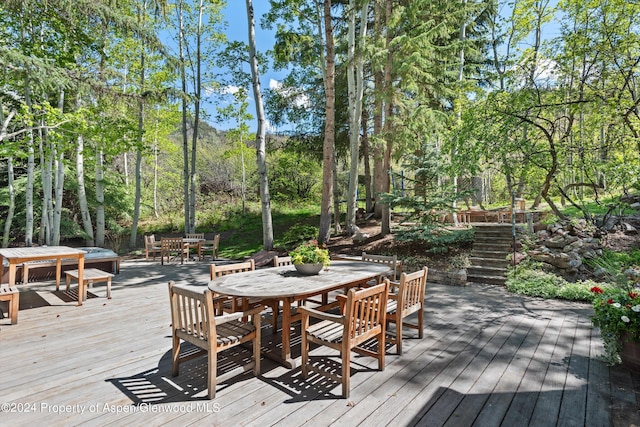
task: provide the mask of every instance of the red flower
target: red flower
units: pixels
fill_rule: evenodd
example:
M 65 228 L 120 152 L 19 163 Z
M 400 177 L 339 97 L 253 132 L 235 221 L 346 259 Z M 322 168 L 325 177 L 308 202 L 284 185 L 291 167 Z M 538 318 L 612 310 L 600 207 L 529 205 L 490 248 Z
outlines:
M 609 298 L 607 301 L 608 304 L 612 304 L 614 303 L 613 299 Z
M 595 286 L 591 288 L 590 291 L 597 294 L 602 294 L 603 292 L 603 291 L 600 287 L 596 286 Z
M 640 295 L 638 292 L 634 291 L 630 291 L 628 294 L 630 298 L 634 299 L 639 297 Z

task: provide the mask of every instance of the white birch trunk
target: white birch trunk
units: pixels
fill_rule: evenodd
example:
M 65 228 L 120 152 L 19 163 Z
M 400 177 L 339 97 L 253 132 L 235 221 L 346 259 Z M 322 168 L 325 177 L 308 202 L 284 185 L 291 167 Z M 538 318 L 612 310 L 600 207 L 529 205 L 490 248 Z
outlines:
M 35 169 L 34 152 L 34 142 L 33 131 L 29 129 L 27 140 L 27 181 L 25 193 L 26 203 L 25 216 L 26 214 L 25 229 L 25 244 L 27 247 L 32 246 L 33 242 L 34 215 L 33 210 L 33 200 L 34 178 Z M 27 79 L 25 86 L 25 100 L 30 111 L 32 111 L 32 106 L 29 76 Z
M 56 157 L 55 166 L 55 189 L 54 193 L 55 195 L 54 218 L 53 224 L 52 243 L 54 245 L 59 245 L 61 236 L 60 234 L 60 230 L 62 211 L 62 207 L 64 183 L 64 154 L 61 149 L 60 152 Z
M 347 198 L 347 206 L 346 229 L 348 233 L 353 234 L 356 230 L 356 222 L 357 200 L 359 155 L 361 117 L 363 93 L 363 60 L 362 51 L 364 46 L 367 27 L 368 1 L 363 2 L 360 12 L 360 31 L 356 40 L 356 0 L 349 0 L 349 23 L 348 36 L 347 75 L 349 99 L 349 129 L 350 151 L 350 163 L 349 186 Z M 356 44 L 360 45 L 356 52 Z
M 103 153 L 102 148 L 96 149 L 96 168 L 95 172 L 96 192 L 96 199 L 97 203 L 96 210 L 96 245 L 100 247 L 105 247 L 105 221 L 104 198 L 104 178 Z
M 252 0 L 246 0 L 246 4 L 248 21 L 248 30 L 250 62 L 253 89 L 256 107 L 256 115 L 258 119 L 258 128 L 256 136 L 256 148 L 258 173 L 262 211 L 263 235 L 263 246 L 264 250 L 269 250 L 273 249 L 273 229 L 270 202 L 266 161 L 266 121 L 260 85 L 257 56 L 256 52 L 254 11 L 252 3 Z
M 5 219 L 2 246 L 4 248 L 8 247 L 11 227 L 15 209 L 15 195 L 14 180 L 13 161 L 13 157 L 9 156 L 7 159 L 7 180 L 9 200 L 9 204 L 6 218 Z M 4 141 L 9 124 L 15 115 L 16 111 L 10 111 L 7 117 L 5 119 L 3 112 L 3 107 L 0 103 L 0 121 L 2 126 L 0 129 L 0 144 Z
M 2 247 L 4 248 L 8 247 L 11 227 L 15 209 L 15 197 L 14 180 L 13 163 L 13 159 L 10 155 L 7 160 L 7 173 L 9 200 L 9 204 L 6 218 L 5 218 L 3 239 L 2 242 Z
M 95 245 L 92 220 L 90 214 L 87 201 L 84 174 L 84 139 L 82 135 L 77 136 L 76 157 L 77 180 L 78 190 L 78 200 L 83 224 L 83 228 L 87 236 L 87 243 L 90 247 Z

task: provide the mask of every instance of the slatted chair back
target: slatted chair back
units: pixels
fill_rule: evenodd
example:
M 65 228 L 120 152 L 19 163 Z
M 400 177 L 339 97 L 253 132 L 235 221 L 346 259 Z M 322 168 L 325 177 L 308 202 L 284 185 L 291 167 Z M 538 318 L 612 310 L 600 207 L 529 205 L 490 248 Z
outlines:
M 251 259 L 246 262 L 222 265 L 211 264 L 210 269 L 210 279 L 212 280 L 226 275 L 244 272 L 251 271 L 255 270 L 255 259 Z
M 270 305 L 274 304 L 274 301 L 270 301 L 266 302 L 261 299 L 235 298 L 229 297 L 223 300 L 219 298 L 216 313 L 225 312 L 236 312 L 249 307 L 264 307 L 264 305 Z M 220 265 L 212 264 L 210 267 L 210 279 L 213 280 L 227 275 L 251 271 L 255 270 L 255 262 L 253 258 L 245 262 L 225 265 Z
M 204 233 L 186 233 L 185 236 L 185 238 L 194 239 L 200 239 L 205 240 Z
M 373 287 L 360 289 L 361 290 L 350 289 L 346 296 L 346 301 L 344 305 L 344 311 L 345 325 L 343 339 L 349 341 L 348 347 L 352 348 L 373 337 L 378 336 L 384 337 L 386 310 L 388 291 L 388 284 L 381 284 Z
M 396 330 L 395 337 L 388 337 L 387 341 L 396 344 L 398 354 L 402 354 L 402 327 L 405 326 L 418 330 L 419 339 L 423 337 L 424 321 L 424 304 L 426 285 L 426 281 L 428 274 L 428 268 L 424 267 L 423 269 L 412 273 L 402 273 L 399 282 L 390 282 L 386 279 L 392 288 L 398 288 L 390 293 L 387 305 L 387 321 L 396 323 Z M 418 320 L 417 324 L 409 323 L 403 319 L 414 313 L 418 313 Z
M 290 256 L 274 256 L 273 262 L 273 266 L 276 267 L 291 265 L 292 265 L 292 260 Z
M 156 241 L 154 235 L 144 235 L 145 247 L 145 259 L 148 261 L 150 253 L 152 256 L 154 261 L 157 254 L 161 254 L 161 250 L 160 243 Z
M 362 252 L 362 261 L 367 262 L 371 262 L 385 264 L 390 266 L 391 270 L 388 276 L 391 280 L 395 280 L 401 272 L 401 261 L 397 260 L 397 255 L 390 256 L 367 254 L 366 252 Z
M 169 289 L 172 324 L 172 376 L 178 376 L 180 363 L 204 353 L 208 353 L 208 375 L 207 382 L 209 399 L 215 398 L 215 387 L 217 383 L 248 370 L 253 369 L 255 376 L 260 374 L 260 317 L 255 310 L 243 313 L 234 313 L 216 317 L 214 313 L 214 302 L 211 291 L 198 292 L 188 289 L 175 286 L 175 282 L 169 282 Z M 217 353 L 249 341 L 253 341 L 253 355 L 251 362 L 230 371 L 217 378 Z M 181 341 L 188 342 L 199 348 L 200 352 L 189 352 L 185 355 L 180 355 Z M 243 316 L 252 316 L 252 323 L 245 323 L 240 320 Z
M 161 240 L 161 264 L 164 264 L 164 260 L 166 256 L 167 262 L 170 262 L 172 257 L 176 258 L 180 255 L 181 264 L 183 264 L 186 256 L 188 260 L 188 246 L 185 245 L 183 238 L 170 238 L 163 237 Z
M 378 370 L 384 370 L 385 362 L 385 351 L 386 309 L 389 283 L 385 282 L 374 286 L 358 290 L 350 289 L 347 294 L 337 296 L 342 302 L 343 311 L 341 315 L 328 314 L 305 306 L 298 309 L 302 317 L 302 375 L 306 378 L 310 370 L 319 374 L 327 376 L 342 383 L 342 397 L 349 398 L 350 386 L 350 356 L 352 350 L 358 353 L 376 358 L 378 362 Z M 309 351 L 311 342 L 329 347 L 339 351 L 342 359 L 341 375 L 335 375 L 322 368 L 309 363 Z M 377 337 L 377 352 L 359 346 L 364 342 Z M 321 319 L 311 324 L 310 318 Z
M 205 252 L 212 252 L 212 259 L 215 261 L 218 257 L 219 245 L 220 235 L 216 234 L 213 239 L 205 240 L 201 245 L 201 251 L 203 256 Z

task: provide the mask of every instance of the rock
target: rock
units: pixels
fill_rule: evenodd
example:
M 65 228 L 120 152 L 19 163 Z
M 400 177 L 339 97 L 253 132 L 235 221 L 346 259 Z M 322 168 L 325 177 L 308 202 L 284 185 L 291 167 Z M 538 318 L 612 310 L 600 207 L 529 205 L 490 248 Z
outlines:
M 638 232 L 638 230 L 630 224 L 626 222 L 623 222 L 622 224 L 624 233 L 627 234 L 637 234 Z
M 565 252 L 570 252 L 575 251 L 584 247 L 585 245 L 584 241 L 580 239 L 576 239 L 576 240 L 564 247 L 563 250 Z
M 359 229 L 352 237 L 354 243 L 361 243 L 365 241 L 370 238 L 370 235 L 367 233 L 361 232 Z
M 544 242 L 544 245 L 549 248 L 560 249 L 564 248 L 567 244 L 567 242 L 565 238 L 560 236 L 556 236 L 550 239 L 549 239 Z
M 630 207 L 633 209 L 640 210 L 640 202 L 635 202 L 630 205 Z
M 616 217 L 610 217 L 603 226 L 603 227 L 606 231 L 610 231 L 614 229 L 618 221 L 618 218 Z

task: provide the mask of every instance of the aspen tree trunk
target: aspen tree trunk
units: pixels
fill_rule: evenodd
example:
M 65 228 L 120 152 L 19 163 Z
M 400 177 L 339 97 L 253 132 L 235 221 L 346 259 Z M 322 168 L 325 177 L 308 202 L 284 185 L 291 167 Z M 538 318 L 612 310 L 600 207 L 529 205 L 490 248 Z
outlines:
M 390 137 L 392 129 L 392 122 L 391 118 L 393 109 L 392 106 L 392 62 L 393 56 L 390 48 L 392 36 L 388 31 L 386 38 L 386 45 L 388 53 L 384 73 L 384 87 L 387 92 L 385 99 L 384 110 L 384 133 L 386 136 L 386 148 L 384 152 L 383 165 L 383 174 L 384 192 L 390 192 L 391 157 L 393 148 L 392 138 Z M 381 229 L 381 234 L 386 235 L 391 233 L 391 214 L 389 204 L 383 204 L 382 208 Z M 392 5 L 391 0 L 387 0 L 385 4 L 386 8 L 385 19 L 388 28 L 391 19 L 392 9 Z
M 101 146 L 96 151 L 96 167 L 95 172 L 96 194 L 97 207 L 96 208 L 96 245 L 100 247 L 105 247 L 105 222 L 104 199 L 104 178 L 103 151 Z
M 373 128 L 374 142 L 372 147 L 373 165 L 374 216 L 379 219 L 382 218 L 383 206 L 380 202 L 380 194 L 385 191 L 384 154 L 384 143 L 382 139 L 383 125 L 383 107 L 384 79 L 383 70 L 374 69 L 374 88 L 375 94 L 374 98 L 373 119 Z M 374 32 L 376 39 L 381 38 L 383 29 L 383 15 L 384 11 L 381 5 L 381 1 L 376 1 L 375 4 Z
M 187 91 L 186 70 L 185 45 L 185 40 L 183 16 L 184 11 L 183 7 L 185 2 L 179 0 L 177 13 L 178 15 L 179 37 L 178 36 L 179 46 L 180 72 L 182 95 L 182 132 L 183 160 L 183 179 L 184 229 L 185 233 L 190 233 L 189 226 L 190 213 L 189 192 L 189 173 L 188 130 L 187 112 L 188 108 L 188 104 L 186 96 Z
M 326 78 L 324 79 L 325 93 L 325 125 L 323 147 L 323 185 L 322 190 L 321 213 L 318 241 L 321 243 L 327 243 L 330 238 L 331 216 L 331 200 L 333 193 L 333 173 L 334 163 L 335 135 L 335 52 L 331 12 L 331 0 L 324 0 L 324 10 L 323 12 L 326 54 Z
M 32 246 L 33 242 L 34 214 L 33 209 L 33 199 L 34 177 L 35 170 L 34 151 L 34 142 L 33 131 L 29 130 L 27 138 L 27 180 L 25 193 L 26 203 L 25 241 L 24 242 L 27 247 Z M 32 110 L 32 106 L 30 84 L 30 80 L 28 75 L 25 86 L 25 100 L 30 112 Z
M 77 173 L 78 195 L 78 199 L 84 230 L 87 235 L 87 242 L 88 246 L 95 246 L 93 226 L 87 202 L 84 175 L 84 139 L 82 135 L 77 136 L 76 153 L 76 165 Z
M 15 195 L 14 180 L 13 161 L 13 157 L 9 156 L 7 159 L 7 187 L 9 198 L 9 203 L 7 213 L 4 224 L 4 230 L 2 242 L 2 247 L 4 248 L 8 247 L 11 227 L 15 209 Z M 11 110 L 6 118 L 4 116 L 4 109 L 2 104 L 0 104 L 0 144 L 4 140 L 9 124 L 15 115 L 15 111 Z
M 263 238 L 263 246 L 264 250 L 269 250 L 273 249 L 273 231 L 266 162 L 266 121 L 260 85 L 257 56 L 256 52 L 254 11 L 253 7 L 252 0 L 246 0 L 250 61 L 253 89 L 256 107 L 256 115 L 258 119 L 258 128 L 256 136 L 256 144 L 258 175 L 262 208 Z
M 360 133 L 363 92 L 363 60 L 362 51 L 367 28 L 368 1 L 363 2 L 360 12 L 360 30 L 356 40 L 356 21 L 357 13 L 355 0 L 349 0 L 349 18 L 347 68 L 347 76 L 349 97 L 349 129 L 350 151 L 350 163 L 349 186 L 347 198 L 347 206 L 346 229 L 348 233 L 353 234 L 357 229 L 356 222 L 357 200 Z
M 145 103 L 143 98 L 139 99 L 138 124 L 138 150 L 136 154 L 135 177 L 135 194 L 134 209 L 132 221 L 130 241 L 130 247 L 136 247 L 137 243 L 137 230 L 140 213 L 141 197 L 141 176 L 142 154 L 144 126 L 144 109 Z M 143 42 L 141 47 L 140 58 L 140 94 L 144 93 L 145 89 L 145 68 L 146 64 L 145 43 Z M 142 6 L 142 10 L 138 9 L 138 21 L 144 27 L 146 18 L 146 8 L 147 4 L 145 0 Z
M 62 150 L 58 150 L 61 152 L 56 152 L 54 173 L 55 178 L 54 180 L 55 184 L 54 191 L 55 199 L 53 223 L 52 244 L 55 245 L 59 245 L 61 236 L 60 234 L 60 230 L 62 211 L 62 207 L 64 183 L 64 154 Z
M 10 155 L 7 160 L 7 180 L 9 199 L 9 204 L 6 218 L 5 218 L 3 239 L 2 242 L 2 247 L 4 248 L 8 247 L 9 241 L 9 237 L 13 218 L 15 209 L 15 195 L 14 182 L 13 159 Z

